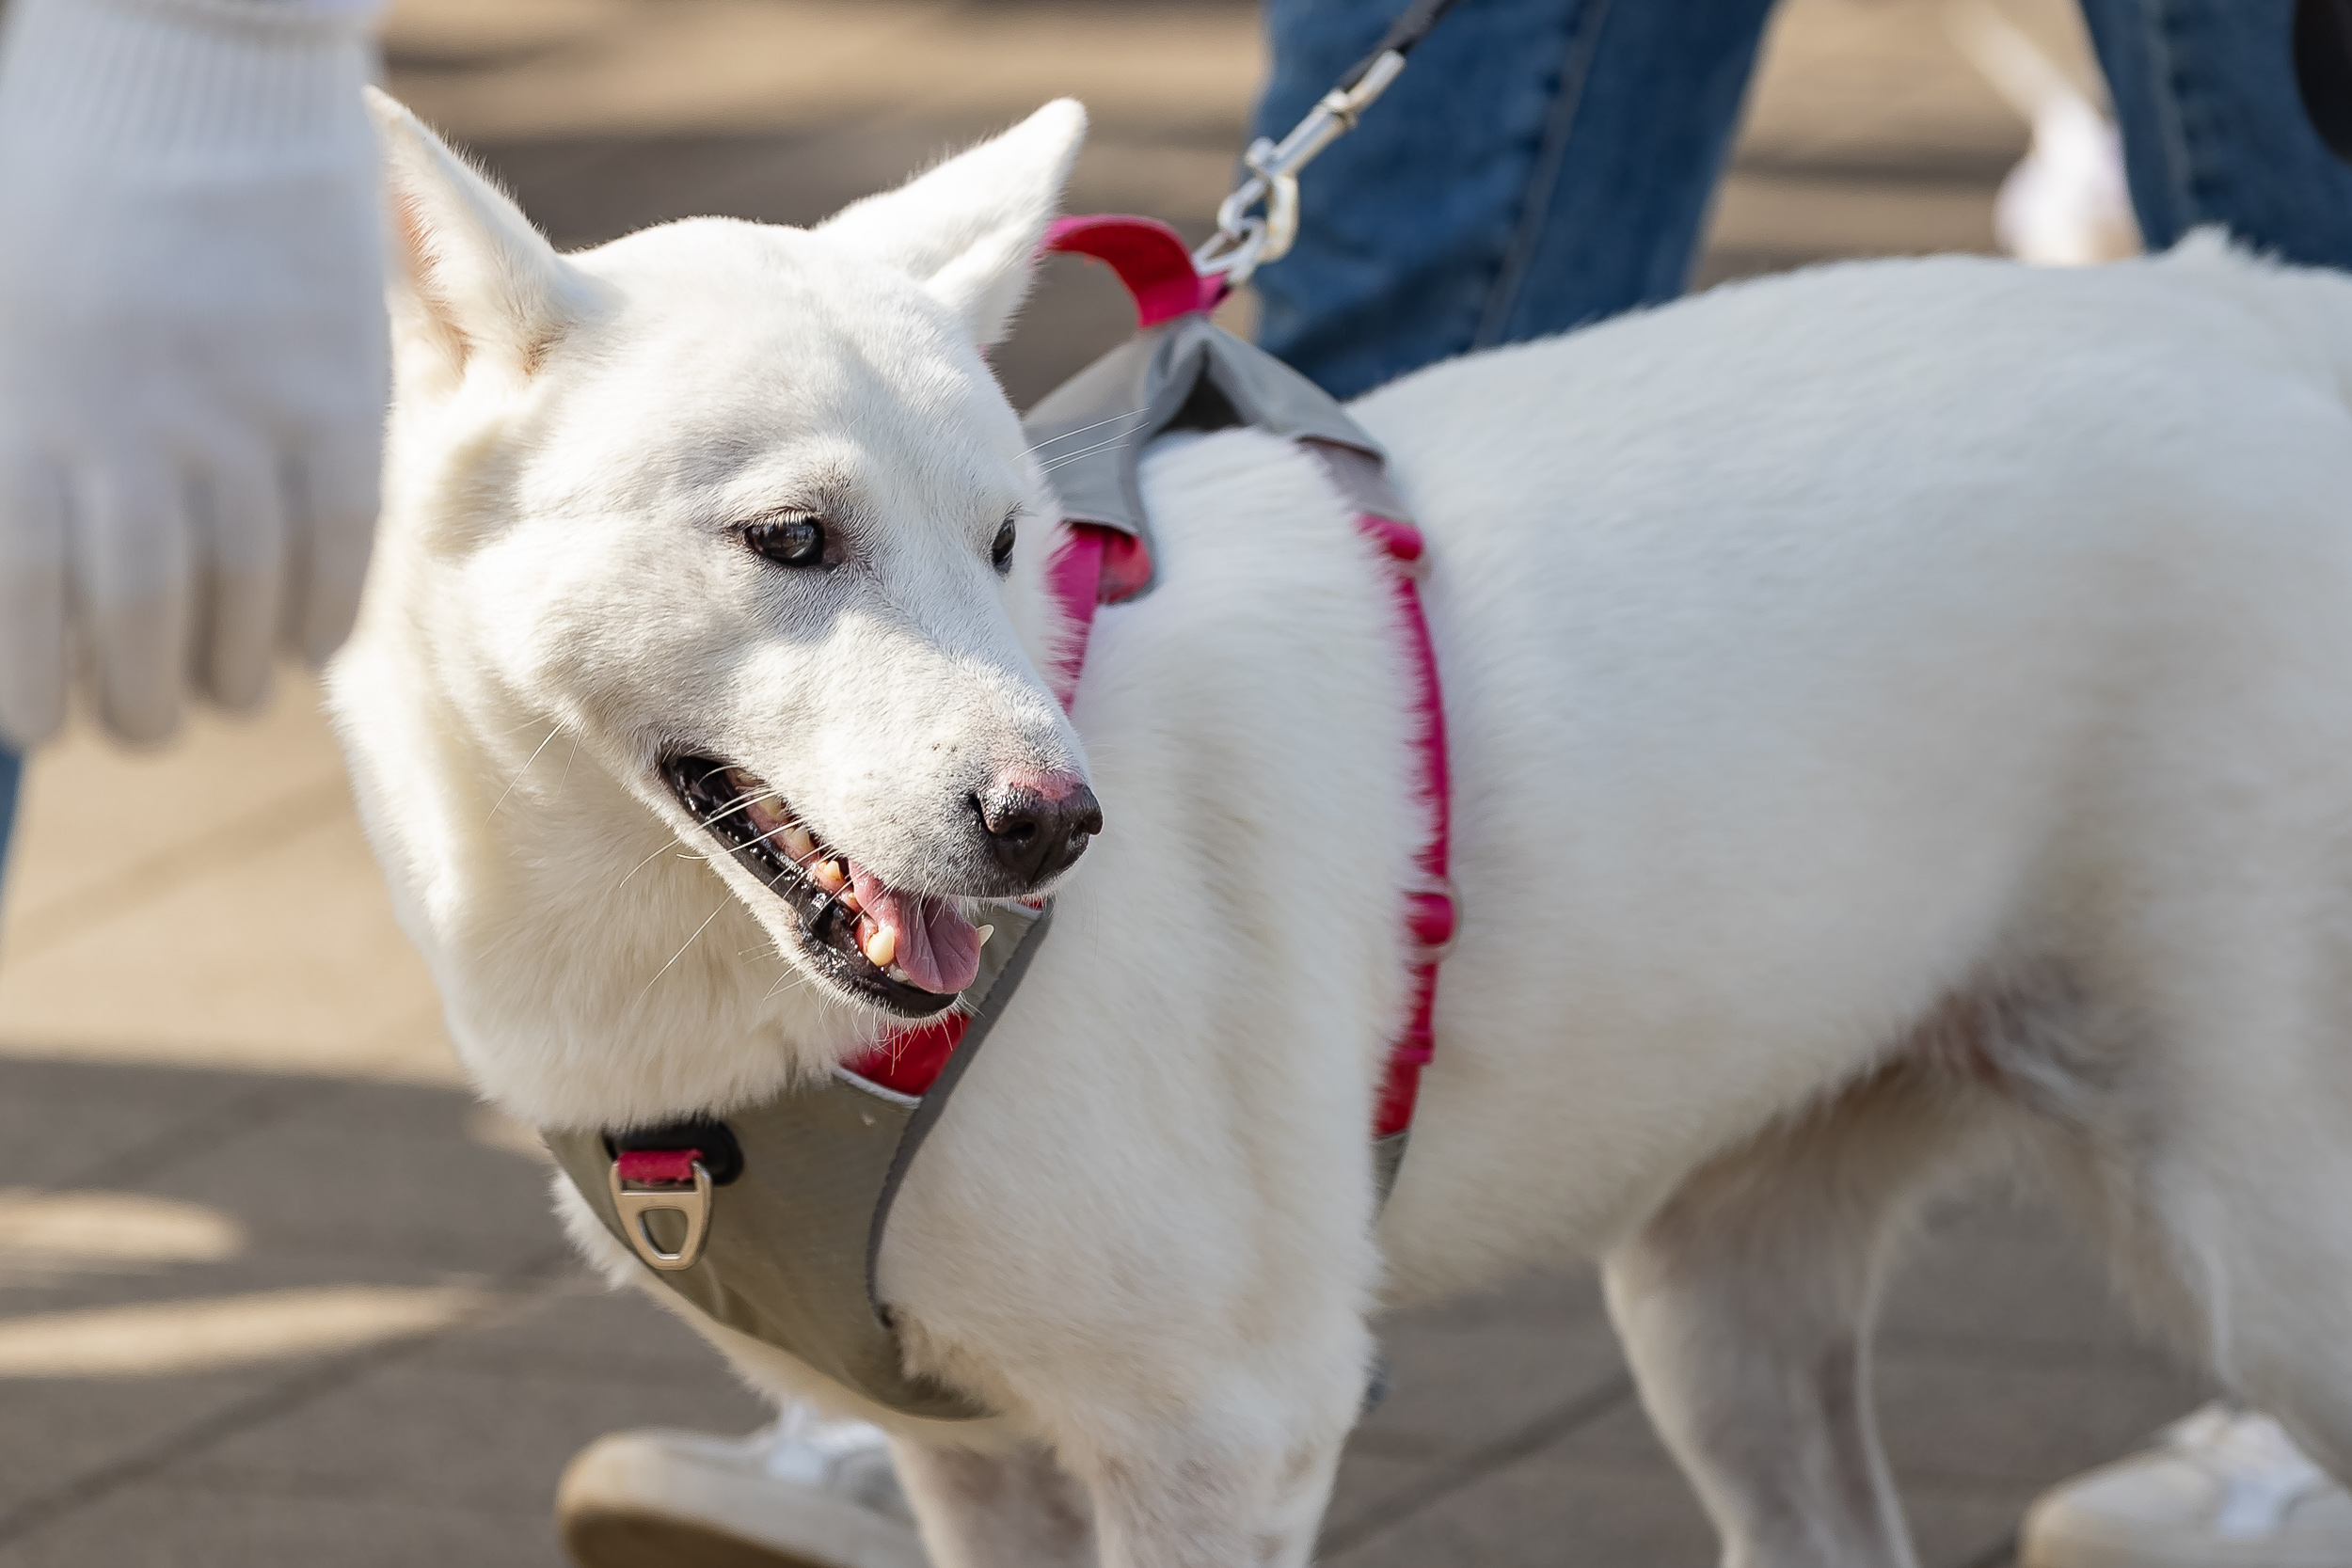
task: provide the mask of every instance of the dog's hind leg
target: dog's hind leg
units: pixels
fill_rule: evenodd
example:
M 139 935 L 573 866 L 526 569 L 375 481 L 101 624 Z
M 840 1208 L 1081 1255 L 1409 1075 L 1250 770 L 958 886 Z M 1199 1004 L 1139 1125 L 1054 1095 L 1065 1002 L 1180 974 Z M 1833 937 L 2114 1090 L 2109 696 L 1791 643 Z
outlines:
M 2282 1421 L 2315 1463 L 2352 1486 L 2352 1035 L 2279 1026 L 2258 1032 L 2242 1024 L 2211 1050 L 2150 1052 L 2160 1071 L 2119 1087 L 2101 1117 L 2069 1132 L 2052 1154 L 2062 1187 L 2100 1236 L 2133 1303 L 2182 1349 L 2205 1362 L 2233 1395 Z M 2246 1023 L 2264 1018 L 2251 997 L 2231 1012 Z M 2273 1022 L 2282 1010 L 2279 986 L 2268 998 Z
M 1085 1488 L 1044 1449 L 1033 1448 L 1007 1455 L 893 1441 L 892 1449 L 901 1482 L 914 1507 L 933 1568 L 1091 1568 L 1097 1559 L 1090 1508 Z
M 1989 1126 L 1983 1092 L 1907 1058 L 1849 1087 L 1831 1102 L 1782 1123 L 1693 1175 L 1646 1224 L 1603 1260 L 1608 1303 L 1651 1419 L 1689 1477 L 1724 1540 L 1725 1568 L 1912 1568 L 1915 1559 L 1877 1442 L 1869 1405 L 1867 1337 L 1883 1266 L 1907 1217 L 1981 1140 Z

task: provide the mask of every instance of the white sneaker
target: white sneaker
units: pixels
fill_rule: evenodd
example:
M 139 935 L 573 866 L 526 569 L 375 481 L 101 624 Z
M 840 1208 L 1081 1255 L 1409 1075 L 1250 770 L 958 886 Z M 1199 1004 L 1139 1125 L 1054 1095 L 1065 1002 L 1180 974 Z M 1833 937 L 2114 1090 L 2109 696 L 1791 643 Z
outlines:
M 663 1428 L 608 1433 L 575 1456 L 559 1484 L 555 1517 L 564 1547 L 579 1568 L 926 1568 L 926 1558 L 881 1432 L 860 1421 L 826 1422 L 795 1406 L 771 1425 L 739 1440 Z
M 2345 1568 L 2352 1563 L 2352 1497 L 2304 1456 L 2275 1420 L 2216 1404 L 2169 1426 L 2151 1449 L 2079 1477 L 2046 1493 L 2028 1510 L 2021 1532 L 2020 1568 Z

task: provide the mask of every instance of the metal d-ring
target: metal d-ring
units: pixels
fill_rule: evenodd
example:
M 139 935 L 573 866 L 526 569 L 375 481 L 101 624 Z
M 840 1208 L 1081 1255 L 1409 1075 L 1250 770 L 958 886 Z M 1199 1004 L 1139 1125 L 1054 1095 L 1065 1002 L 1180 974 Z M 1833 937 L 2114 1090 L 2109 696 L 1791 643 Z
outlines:
M 624 1235 L 639 1257 L 653 1269 L 666 1273 L 691 1269 L 700 1259 L 707 1235 L 711 1206 L 712 1180 L 703 1162 L 698 1159 L 691 1163 L 692 1188 L 666 1184 L 648 1188 L 625 1183 L 618 1159 L 610 1169 L 610 1190 Z M 666 1211 L 678 1212 L 686 1218 L 686 1235 L 676 1251 L 664 1251 L 653 1237 L 645 1220 L 650 1213 Z

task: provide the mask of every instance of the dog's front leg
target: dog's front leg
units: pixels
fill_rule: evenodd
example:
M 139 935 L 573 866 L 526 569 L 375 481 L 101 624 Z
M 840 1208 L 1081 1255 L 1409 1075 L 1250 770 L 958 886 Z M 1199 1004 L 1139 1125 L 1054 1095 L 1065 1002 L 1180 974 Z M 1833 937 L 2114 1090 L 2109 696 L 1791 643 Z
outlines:
M 900 1480 L 914 1508 L 933 1568 L 1092 1568 L 1097 1560 L 1091 1511 L 1085 1487 L 1062 1468 L 1047 1449 L 1031 1447 L 1004 1455 L 893 1440 L 892 1450 Z
M 1282 1449 L 1236 1440 L 1232 1433 L 1203 1431 L 1159 1434 L 1159 1440 L 1093 1456 L 1087 1463 L 1104 1568 L 1299 1568 L 1308 1563 L 1344 1433 Z

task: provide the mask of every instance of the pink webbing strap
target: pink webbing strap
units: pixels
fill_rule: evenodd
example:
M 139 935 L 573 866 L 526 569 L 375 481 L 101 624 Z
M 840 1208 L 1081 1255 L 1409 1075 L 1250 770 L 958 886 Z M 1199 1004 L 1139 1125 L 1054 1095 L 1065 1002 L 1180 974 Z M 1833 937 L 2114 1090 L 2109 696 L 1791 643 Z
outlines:
M 1147 329 L 1189 312 L 1215 309 L 1229 290 L 1224 277 L 1203 278 L 1195 271 L 1188 249 L 1175 230 L 1158 220 L 1123 214 L 1098 214 L 1059 218 L 1049 228 L 1042 248 L 1045 253 L 1083 254 L 1110 265 L 1136 302 L 1139 329 Z
M 704 1157 L 700 1148 L 658 1149 L 622 1149 L 617 1158 L 620 1177 L 624 1181 L 642 1184 L 691 1184 L 694 1180 L 693 1164 Z
M 1420 722 L 1418 752 L 1421 793 L 1429 816 L 1429 832 L 1417 863 L 1423 885 L 1407 895 L 1406 924 L 1416 950 L 1410 972 L 1406 1029 L 1391 1047 L 1375 1117 L 1375 1136 L 1383 1137 L 1406 1130 L 1413 1120 L 1421 1072 L 1434 1055 L 1433 1019 L 1439 962 L 1455 933 L 1458 913 L 1450 883 L 1450 774 L 1443 707 L 1436 658 L 1417 587 L 1425 543 L 1417 526 L 1365 511 L 1356 517 L 1359 529 L 1382 546 L 1396 569 L 1392 581 L 1401 622 L 1413 660 L 1415 707 Z

